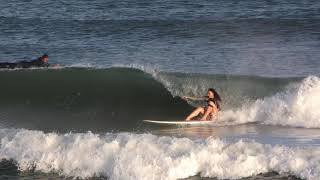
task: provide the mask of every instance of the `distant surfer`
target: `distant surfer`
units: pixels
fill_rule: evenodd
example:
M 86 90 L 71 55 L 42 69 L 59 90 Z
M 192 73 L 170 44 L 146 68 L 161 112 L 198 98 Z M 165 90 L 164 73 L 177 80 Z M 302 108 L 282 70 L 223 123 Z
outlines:
M 207 94 L 207 96 L 201 97 L 193 97 L 183 96 L 182 98 L 186 100 L 190 99 L 191 100 L 206 100 L 207 104 L 205 107 L 199 107 L 194 110 L 185 120 L 188 121 L 193 120 L 193 118 L 200 116 L 201 116 L 200 120 L 203 121 L 208 121 L 213 119 L 217 114 L 219 110 L 220 112 L 220 105 L 221 99 L 218 93 L 213 88 L 209 88 Z
M 41 67 L 47 67 L 52 66 L 56 67 L 60 65 L 50 65 L 48 62 L 49 57 L 47 56 L 49 55 L 45 54 L 40 57 L 34 60 L 30 61 L 21 61 L 12 63 L 8 62 L 5 62 L 1 63 L 0 61 L 0 68 L 14 69 L 15 68 L 24 68 Z

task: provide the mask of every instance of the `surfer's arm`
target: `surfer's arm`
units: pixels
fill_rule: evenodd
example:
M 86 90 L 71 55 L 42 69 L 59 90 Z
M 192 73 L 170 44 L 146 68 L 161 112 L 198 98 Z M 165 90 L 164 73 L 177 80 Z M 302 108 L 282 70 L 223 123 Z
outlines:
M 182 96 L 182 99 L 189 100 L 187 99 L 192 100 L 204 100 L 208 98 L 206 97 L 194 97 L 186 96 Z

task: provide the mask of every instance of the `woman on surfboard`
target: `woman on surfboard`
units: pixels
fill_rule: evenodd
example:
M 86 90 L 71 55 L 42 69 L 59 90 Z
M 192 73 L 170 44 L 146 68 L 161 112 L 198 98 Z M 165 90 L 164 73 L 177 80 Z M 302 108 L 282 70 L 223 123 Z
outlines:
M 207 96 L 198 98 L 196 97 L 191 97 L 183 96 L 182 98 L 186 100 L 190 99 L 191 100 L 205 100 L 207 101 L 207 105 L 204 107 L 199 107 L 194 110 L 186 119 L 186 121 L 189 121 L 198 116 L 201 115 L 201 121 L 205 121 L 212 120 L 217 114 L 219 110 L 220 112 L 220 105 L 221 99 L 218 93 L 213 88 L 209 88 L 207 94 Z

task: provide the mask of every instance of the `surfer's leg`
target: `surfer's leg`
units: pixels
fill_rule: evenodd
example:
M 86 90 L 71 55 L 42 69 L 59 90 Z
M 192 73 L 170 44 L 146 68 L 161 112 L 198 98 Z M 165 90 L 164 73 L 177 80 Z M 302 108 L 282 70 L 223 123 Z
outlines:
M 195 109 L 186 119 L 186 121 L 192 120 L 192 118 L 193 118 L 199 115 L 199 114 L 203 114 L 204 112 L 204 108 L 203 107 L 199 107 Z

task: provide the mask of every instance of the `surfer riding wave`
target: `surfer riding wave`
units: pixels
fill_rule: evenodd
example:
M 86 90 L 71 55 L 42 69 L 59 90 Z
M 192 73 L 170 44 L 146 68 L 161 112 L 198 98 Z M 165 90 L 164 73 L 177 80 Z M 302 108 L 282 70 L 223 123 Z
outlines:
M 182 98 L 186 100 L 206 100 L 207 104 L 206 106 L 202 107 L 197 107 L 193 112 L 189 114 L 185 120 L 188 121 L 193 120 L 208 121 L 215 119 L 217 116 L 219 110 L 220 112 L 220 104 L 221 100 L 220 96 L 216 91 L 215 89 L 211 88 L 209 88 L 207 92 L 207 96 L 201 97 L 193 97 L 183 96 Z

